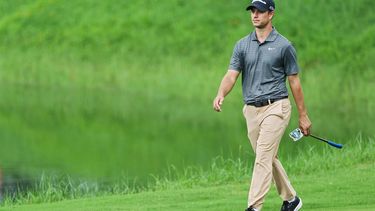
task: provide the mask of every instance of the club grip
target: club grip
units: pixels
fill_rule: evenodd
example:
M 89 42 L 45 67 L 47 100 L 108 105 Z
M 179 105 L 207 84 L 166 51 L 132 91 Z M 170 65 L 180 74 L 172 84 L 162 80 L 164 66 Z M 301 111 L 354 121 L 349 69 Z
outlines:
M 327 143 L 332 146 L 340 149 L 344 146 L 341 144 L 336 143 L 332 141 L 328 141 Z

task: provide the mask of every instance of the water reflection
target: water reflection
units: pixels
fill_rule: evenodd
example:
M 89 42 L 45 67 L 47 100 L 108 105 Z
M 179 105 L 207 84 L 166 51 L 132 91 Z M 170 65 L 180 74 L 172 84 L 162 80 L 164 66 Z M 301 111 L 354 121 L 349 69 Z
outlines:
M 4 168 L 0 167 L 0 201 L 3 202 L 5 196 L 6 197 L 12 199 L 16 198 L 18 194 L 24 193 L 30 189 L 31 189 L 33 184 L 34 184 L 34 180 L 30 177 L 25 175 L 20 174 L 15 168 Z

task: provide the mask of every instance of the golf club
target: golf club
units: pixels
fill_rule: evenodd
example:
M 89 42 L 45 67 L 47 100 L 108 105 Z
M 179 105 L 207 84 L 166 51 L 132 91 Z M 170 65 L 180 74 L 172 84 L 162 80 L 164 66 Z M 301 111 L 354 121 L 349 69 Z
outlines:
M 316 136 L 312 134 L 310 134 L 310 136 L 316 139 L 324 142 L 336 148 L 340 149 L 344 146 L 341 144 L 339 144 L 334 142 L 330 140 L 327 140 L 323 138 Z M 302 132 L 298 127 L 297 129 L 293 130 L 289 135 L 294 141 L 298 141 L 304 136 Z

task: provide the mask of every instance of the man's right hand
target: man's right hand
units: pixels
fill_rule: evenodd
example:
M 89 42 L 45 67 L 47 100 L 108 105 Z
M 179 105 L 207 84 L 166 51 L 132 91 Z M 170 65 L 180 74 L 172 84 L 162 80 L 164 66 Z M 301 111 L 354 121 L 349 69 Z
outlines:
M 224 100 L 224 97 L 222 96 L 218 96 L 214 99 L 213 104 L 213 109 L 218 112 L 221 112 L 221 106 Z
M 223 78 L 221 83 L 216 97 L 213 102 L 213 109 L 218 112 L 221 112 L 221 106 L 224 100 L 224 96 L 225 96 L 230 92 L 234 85 L 240 73 L 239 71 L 233 70 L 228 70 L 228 71 L 224 77 Z

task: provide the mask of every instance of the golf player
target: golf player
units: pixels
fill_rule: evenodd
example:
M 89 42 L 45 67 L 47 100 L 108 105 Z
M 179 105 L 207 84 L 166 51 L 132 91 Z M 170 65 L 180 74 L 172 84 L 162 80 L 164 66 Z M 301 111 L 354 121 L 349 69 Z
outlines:
M 290 120 L 291 112 L 291 106 L 286 85 L 287 78 L 299 113 L 299 127 L 306 136 L 310 134 L 311 123 L 308 117 L 304 102 L 303 93 L 298 74 L 299 68 L 297 63 L 296 52 L 292 44 L 275 29 L 272 24 L 272 19 L 275 13 L 275 5 L 273 0 L 253 0 L 246 9 L 250 11 L 251 21 L 255 29 L 252 33 L 239 40 L 235 45 L 228 70 L 222 80 L 216 97 L 213 102 L 214 110 L 220 112 L 225 96 L 229 94 L 241 73 L 242 79 L 242 88 L 244 104 L 243 113 L 246 120 L 248 135 L 251 145 L 255 153 L 255 158 L 251 183 L 249 191 L 247 211 L 260 211 L 273 180 L 283 201 L 281 210 L 299 210 L 302 206 L 302 201 L 297 195 L 295 190 L 292 186 L 282 165 L 277 156 L 280 141 Z

